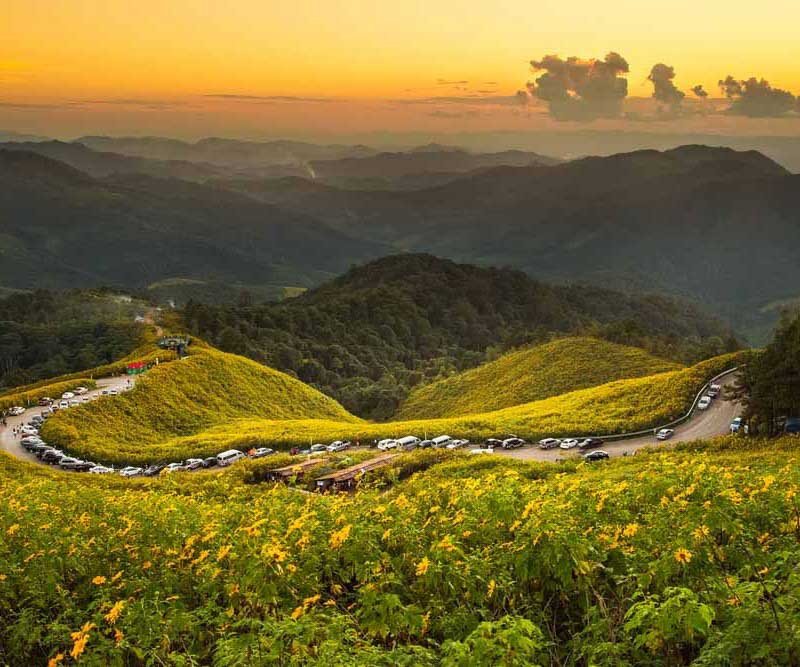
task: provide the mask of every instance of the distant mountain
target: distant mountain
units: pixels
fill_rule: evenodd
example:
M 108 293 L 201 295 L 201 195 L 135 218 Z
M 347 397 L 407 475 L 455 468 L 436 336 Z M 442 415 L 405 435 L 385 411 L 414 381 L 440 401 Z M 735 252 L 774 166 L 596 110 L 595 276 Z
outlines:
M 471 153 L 460 149 L 434 145 L 428 145 L 408 152 L 384 153 L 368 157 L 311 161 L 310 166 L 314 177 L 327 183 L 340 184 L 361 180 L 383 183 L 391 190 L 394 180 L 415 175 L 446 176 L 448 181 L 453 180 L 460 174 L 501 166 L 553 165 L 560 161 L 536 154 L 520 151 L 506 151 L 499 153 Z M 423 187 L 437 184 L 420 180 L 418 186 Z
M 58 141 L 45 141 L 41 142 L 8 142 L 0 144 L 0 150 L 10 150 L 31 152 L 63 162 L 92 176 L 101 177 L 117 174 L 141 174 L 164 178 L 177 178 L 193 181 L 203 181 L 228 175 L 227 171 L 209 164 L 175 160 L 163 160 L 128 156 L 117 153 L 95 151 L 79 143 L 69 143 Z
M 278 141 L 258 142 L 216 138 L 207 138 L 193 143 L 157 137 L 121 137 L 85 136 L 76 141 L 98 151 L 110 151 L 128 155 L 153 159 L 201 162 L 228 167 L 247 168 L 283 165 L 288 166 L 304 165 L 310 161 L 373 156 L 377 151 L 362 145 L 322 145 L 293 141 Z
M 401 255 L 384 258 L 352 269 L 344 275 L 292 299 L 273 304 L 218 307 L 193 303 L 185 309 L 186 324 L 197 334 L 229 351 L 246 355 L 292 374 L 330 394 L 360 416 L 383 419 L 392 415 L 410 388 L 448 373 L 472 367 L 486 360 L 488 353 L 549 339 L 554 332 L 601 335 L 615 342 L 645 347 L 660 355 L 691 362 L 718 353 L 731 341 L 728 327 L 694 307 L 662 297 L 629 295 L 589 286 L 555 286 L 538 282 L 518 271 L 462 265 L 428 255 Z
M 294 181 L 283 181 L 281 186 L 234 186 L 259 199 L 314 216 L 351 235 L 393 245 L 397 250 L 432 253 L 461 261 L 517 267 L 536 277 L 566 282 L 588 281 L 620 289 L 667 292 L 702 302 L 760 339 L 774 314 L 759 314 L 770 303 L 800 296 L 800 265 L 796 249 L 800 244 L 800 179 L 759 153 L 701 146 L 687 146 L 665 152 L 641 151 L 602 158 L 592 157 L 552 166 L 498 167 L 417 192 L 364 192 L 302 187 Z
M 111 285 L 133 288 L 172 278 L 207 280 L 254 285 L 310 286 L 346 269 L 349 265 L 387 253 L 386 246 L 352 238 L 311 218 L 254 201 L 242 195 L 184 181 L 129 175 L 98 179 L 58 161 L 29 152 L 0 150 L 0 285 L 15 288 Z

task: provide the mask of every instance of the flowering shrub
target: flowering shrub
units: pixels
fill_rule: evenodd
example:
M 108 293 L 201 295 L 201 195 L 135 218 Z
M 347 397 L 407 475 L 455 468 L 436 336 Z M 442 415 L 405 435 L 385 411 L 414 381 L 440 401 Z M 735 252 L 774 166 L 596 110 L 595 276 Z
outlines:
M 721 444 L 684 451 L 660 450 L 600 464 L 545 465 L 501 459 L 473 459 L 459 453 L 382 491 L 364 487 L 354 495 L 312 495 L 281 485 L 242 484 L 236 473 L 130 480 L 62 474 L 1 456 L 0 464 L 0 658 L 12 664 L 203 664 L 228 665 L 309 664 L 402 665 L 543 664 L 643 665 L 796 664 L 800 649 L 795 629 L 800 608 L 797 562 L 800 557 L 800 473 L 793 440 L 752 443 L 748 450 L 726 448 Z

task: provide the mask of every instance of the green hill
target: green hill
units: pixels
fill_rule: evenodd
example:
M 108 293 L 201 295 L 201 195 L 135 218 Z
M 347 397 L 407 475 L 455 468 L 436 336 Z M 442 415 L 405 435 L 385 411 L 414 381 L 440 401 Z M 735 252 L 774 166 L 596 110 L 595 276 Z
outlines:
M 359 422 L 333 400 L 291 377 L 244 358 L 220 352 L 195 342 L 190 357 L 154 368 L 138 380 L 134 389 L 119 396 L 107 398 L 57 414 L 46 423 L 42 435 L 47 441 L 64 447 L 74 454 L 103 461 L 130 462 L 145 462 L 155 457 L 154 446 L 177 436 L 186 436 L 214 426 L 227 424 L 238 418 L 247 417 L 275 420 L 324 419 L 345 423 Z
M 559 339 L 553 342 L 508 353 L 498 359 L 462 373 L 413 390 L 394 418 L 401 419 L 450 417 L 502 409 L 625 378 L 634 378 L 680 369 L 678 364 L 654 357 L 641 349 L 620 345 L 596 338 L 576 337 Z

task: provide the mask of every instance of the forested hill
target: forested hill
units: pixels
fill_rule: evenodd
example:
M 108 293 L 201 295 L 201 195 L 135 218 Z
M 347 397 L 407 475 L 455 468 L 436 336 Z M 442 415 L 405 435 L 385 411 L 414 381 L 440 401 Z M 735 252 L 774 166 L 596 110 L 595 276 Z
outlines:
M 627 295 L 588 286 L 555 286 L 538 283 L 519 271 L 462 265 L 428 255 L 402 255 L 384 258 L 358 268 L 302 296 L 281 303 L 250 306 L 220 307 L 189 303 L 184 312 L 187 324 L 194 332 L 227 351 L 240 353 L 297 376 L 336 398 L 351 411 L 364 417 L 385 418 L 392 415 L 411 387 L 478 364 L 508 349 L 570 333 L 588 334 L 642 347 L 662 357 L 689 363 L 737 346 L 726 326 L 691 306 L 661 297 Z

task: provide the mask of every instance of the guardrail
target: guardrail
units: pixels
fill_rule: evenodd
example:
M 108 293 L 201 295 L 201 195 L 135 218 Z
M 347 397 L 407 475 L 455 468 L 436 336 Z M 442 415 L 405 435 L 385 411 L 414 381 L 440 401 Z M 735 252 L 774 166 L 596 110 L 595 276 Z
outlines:
M 600 436 L 595 436 L 605 441 L 610 442 L 652 435 L 658 430 L 677 426 L 689 420 L 695 411 L 698 403 L 709 387 L 725 377 L 734 373 L 741 369 L 743 366 L 737 366 L 722 372 L 704 384 L 694 399 L 688 412 L 682 416 L 666 424 L 649 429 L 629 433 Z

